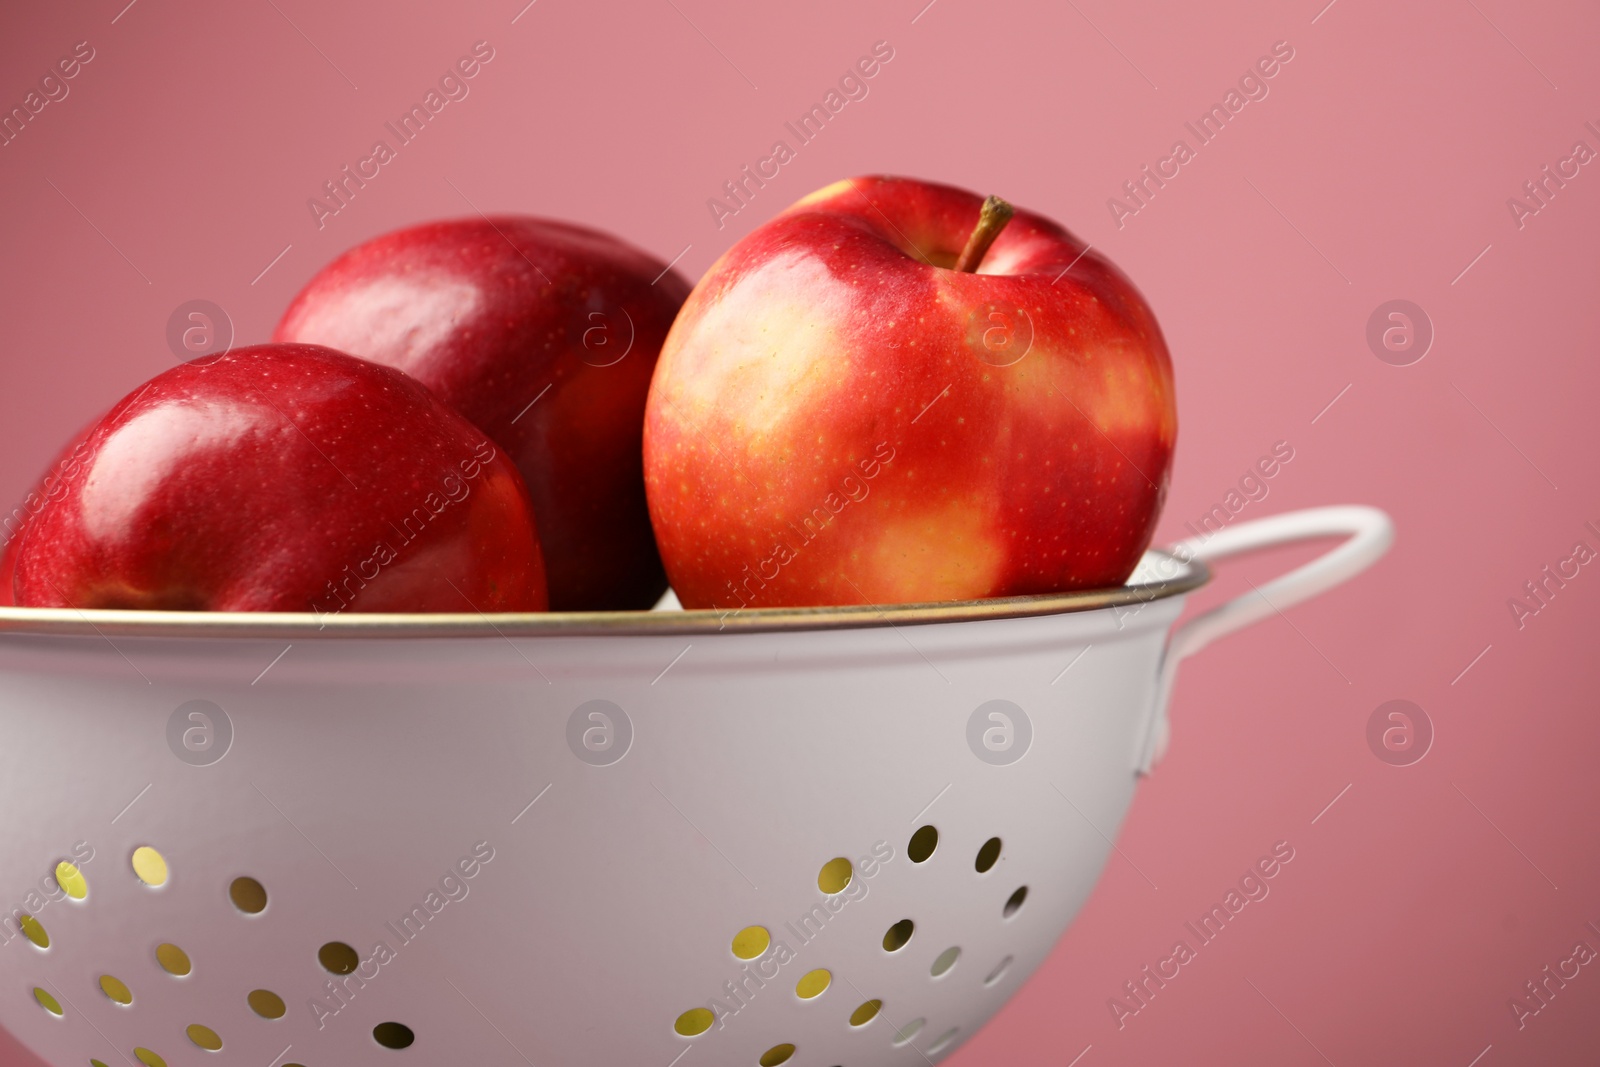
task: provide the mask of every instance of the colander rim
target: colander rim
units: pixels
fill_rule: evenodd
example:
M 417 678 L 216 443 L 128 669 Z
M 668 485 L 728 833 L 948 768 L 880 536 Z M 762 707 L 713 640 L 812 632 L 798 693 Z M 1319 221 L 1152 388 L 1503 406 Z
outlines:
M 999 598 L 900 604 L 718 610 L 509 613 L 361 613 L 341 614 L 0 607 L 0 635 L 277 639 L 309 640 L 347 638 L 466 638 L 626 636 L 825 630 L 975 621 L 1076 613 L 1148 603 L 1186 594 L 1207 583 L 1212 573 L 1200 559 L 1184 559 L 1165 549 L 1149 548 L 1140 566 L 1164 563 L 1176 571 L 1171 576 L 1115 587 Z

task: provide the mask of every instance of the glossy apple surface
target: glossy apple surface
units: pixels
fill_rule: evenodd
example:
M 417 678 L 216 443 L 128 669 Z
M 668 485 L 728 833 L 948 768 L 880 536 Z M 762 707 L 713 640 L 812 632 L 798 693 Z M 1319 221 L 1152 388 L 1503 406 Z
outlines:
M 676 321 L 661 354 L 646 413 L 645 469 L 649 503 L 667 573 L 683 605 L 731 611 L 774 606 L 902 603 L 1031 594 L 1121 584 L 1148 545 L 1165 493 L 1177 426 L 1171 365 L 1156 319 L 1131 282 L 1100 254 L 1047 218 L 1018 209 L 974 272 L 952 270 L 978 219 L 982 197 L 951 187 L 904 179 L 864 178 L 834 184 L 803 199 L 738 242 L 700 280 Z
M 640 466 L 644 403 L 658 351 L 689 286 L 662 262 L 606 234 L 559 222 L 513 215 L 430 223 L 387 234 L 347 252 L 316 275 L 288 308 L 273 339 L 323 344 L 406 371 L 471 420 L 501 446 L 521 471 L 534 501 L 546 561 L 552 610 L 648 609 L 667 585 L 651 531 Z
M 454 612 L 537 611 L 546 607 L 542 562 L 530 502 L 515 468 L 481 432 L 403 373 L 312 345 L 262 345 L 179 365 L 129 394 L 89 431 L 55 495 L 26 524 L 17 542 L 13 586 L 18 605 L 41 607 L 312 612 Z

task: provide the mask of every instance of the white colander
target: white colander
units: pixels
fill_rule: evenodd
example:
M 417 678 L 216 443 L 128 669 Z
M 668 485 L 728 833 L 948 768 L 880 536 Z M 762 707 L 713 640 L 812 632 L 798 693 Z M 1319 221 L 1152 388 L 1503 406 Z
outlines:
M 1335 506 L 1227 527 L 1206 541 L 1148 554 L 1130 584 L 1117 590 L 958 604 L 814 610 L 493 616 L 294 616 L 0 609 L 0 790 L 7 828 L 0 846 L 0 1025 L 50 1067 L 230 1063 L 256 1067 L 397 1065 L 910 1065 L 940 1058 L 980 1028 L 1046 956 L 1096 882 L 1139 777 L 1165 745 L 1165 700 L 1177 661 L 1211 639 L 1340 583 L 1378 559 L 1393 537 L 1387 516 L 1369 508 Z M 1173 631 L 1187 593 L 1208 578 L 1204 559 L 1330 534 L 1351 537 L 1319 559 Z

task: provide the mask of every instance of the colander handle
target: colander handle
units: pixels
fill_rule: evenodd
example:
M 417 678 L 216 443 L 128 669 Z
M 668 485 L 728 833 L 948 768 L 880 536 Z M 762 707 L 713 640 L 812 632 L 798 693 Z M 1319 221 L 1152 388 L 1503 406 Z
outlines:
M 1328 552 L 1290 572 L 1199 615 L 1177 628 L 1169 639 L 1159 672 L 1156 707 L 1138 770 L 1145 774 L 1164 755 L 1169 735 L 1167 707 L 1178 664 L 1213 641 L 1327 591 L 1367 569 L 1387 552 L 1394 539 L 1394 524 L 1386 513 L 1370 506 L 1344 505 L 1301 510 L 1227 527 L 1210 536 L 1191 538 L 1168 549 L 1179 560 L 1197 559 L 1208 564 L 1234 556 L 1318 538 L 1343 536 L 1347 539 Z

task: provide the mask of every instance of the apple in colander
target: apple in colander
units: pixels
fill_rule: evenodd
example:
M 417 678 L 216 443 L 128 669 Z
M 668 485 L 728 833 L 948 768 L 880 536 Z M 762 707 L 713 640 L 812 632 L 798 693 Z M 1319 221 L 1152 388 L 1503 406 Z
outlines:
M 505 214 L 427 223 L 381 235 L 343 254 L 314 276 L 285 312 L 272 340 L 322 344 L 408 372 L 485 432 L 521 471 L 534 502 L 548 571 L 551 608 L 560 611 L 649 608 L 667 587 L 646 507 L 640 459 L 643 410 L 657 353 L 690 285 L 664 262 L 608 234 L 565 222 Z
M 696 285 L 666 338 L 647 402 L 644 441 L 645 481 L 652 520 L 670 582 L 685 606 L 734 612 L 772 606 L 882 604 L 1012 596 L 1120 585 L 1148 547 L 1166 492 L 1177 427 L 1172 368 L 1156 317 L 1129 279 L 1100 254 L 1047 218 L 949 186 L 897 178 L 869 177 L 837 182 L 799 201 L 733 245 Z
M 404 373 L 315 345 L 274 344 L 244 348 L 178 365 L 152 379 L 114 407 L 65 453 L 73 462 L 41 480 L 42 501 L 9 547 L 15 603 L 35 607 L 312 612 L 480 612 L 544 610 L 547 604 L 543 562 L 530 497 L 513 463 L 483 433 Z

